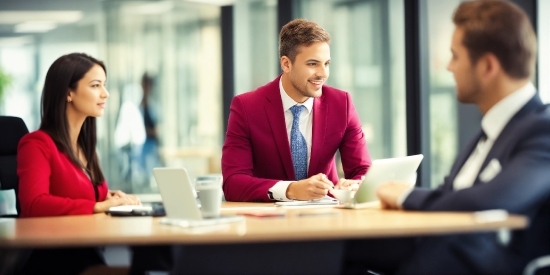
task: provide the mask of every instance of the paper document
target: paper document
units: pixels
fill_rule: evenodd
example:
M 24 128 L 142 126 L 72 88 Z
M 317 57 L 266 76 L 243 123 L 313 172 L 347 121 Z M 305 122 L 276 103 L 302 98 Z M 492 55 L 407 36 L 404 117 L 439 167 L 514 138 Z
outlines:
M 337 205 L 338 201 L 331 197 L 326 196 L 323 198 L 318 200 L 302 201 L 286 201 L 276 202 L 275 205 L 278 206 L 308 206 L 329 205 Z

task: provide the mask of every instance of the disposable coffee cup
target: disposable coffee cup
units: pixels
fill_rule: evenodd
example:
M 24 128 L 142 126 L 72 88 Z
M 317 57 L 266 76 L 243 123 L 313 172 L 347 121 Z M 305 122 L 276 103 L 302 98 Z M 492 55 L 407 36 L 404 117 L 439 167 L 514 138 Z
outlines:
M 8 190 L 0 190 L 0 215 L 17 215 L 18 213 L 16 207 L 16 197 L 15 192 L 12 188 Z
M 222 199 L 222 190 L 221 185 L 219 181 L 214 179 L 197 179 L 195 186 L 201 205 L 201 210 L 202 216 L 206 218 L 211 217 L 216 217 L 220 216 Z

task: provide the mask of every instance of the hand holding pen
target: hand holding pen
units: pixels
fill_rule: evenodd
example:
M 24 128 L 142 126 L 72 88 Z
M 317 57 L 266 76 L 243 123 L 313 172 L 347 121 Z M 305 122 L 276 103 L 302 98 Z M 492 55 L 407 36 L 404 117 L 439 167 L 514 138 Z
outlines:
M 322 198 L 328 194 L 328 190 L 334 188 L 334 184 L 327 178 L 325 174 L 319 173 L 309 178 L 293 182 L 288 186 L 286 194 L 287 198 L 297 200 L 314 200 Z

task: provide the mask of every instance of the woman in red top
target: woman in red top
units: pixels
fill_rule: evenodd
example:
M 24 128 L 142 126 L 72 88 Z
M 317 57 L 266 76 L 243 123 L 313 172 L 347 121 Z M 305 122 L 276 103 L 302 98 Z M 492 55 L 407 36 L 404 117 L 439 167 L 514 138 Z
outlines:
M 19 201 L 21 209 L 20 217 L 33 217 L 92 214 L 104 212 L 113 206 L 140 204 L 139 199 L 119 191 L 109 191 L 96 154 L 96 117 L 102 116 L 109 93 L 105 88 L 106 70 L 103 63 L 85 54 L 73 53 L 58 58 L 48 70 L 42 94 L 42 118 L 39 130 L 28 134 L 21 139 L 18 148 L 17 168 L 19 179 Z M 94 249 L 57 249 L 53 250 L 34 250 L 27 264 L 24 273 L 35 273 L 28 269 L 34 267 L 40 272 L 71 273 L 79 273 L 90 265 L 99 264 L 103 262 Z

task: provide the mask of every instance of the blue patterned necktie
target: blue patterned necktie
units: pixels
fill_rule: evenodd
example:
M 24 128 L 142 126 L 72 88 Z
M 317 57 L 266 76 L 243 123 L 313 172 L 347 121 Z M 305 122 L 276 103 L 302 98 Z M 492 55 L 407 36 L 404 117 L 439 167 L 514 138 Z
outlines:
M 307 162 L 308 156 L 307 145 L 306 141 L 304 137 L 300 131 L 299 126 L 300 115 L 302 111 L 305 107 L 302 105 L 295 105 L 290 108 L 293 116 L 293 121 L 290 136 L 290 142 L 292 158 L 296 179 L 297 180 L 301 180 L 307 178 Z

